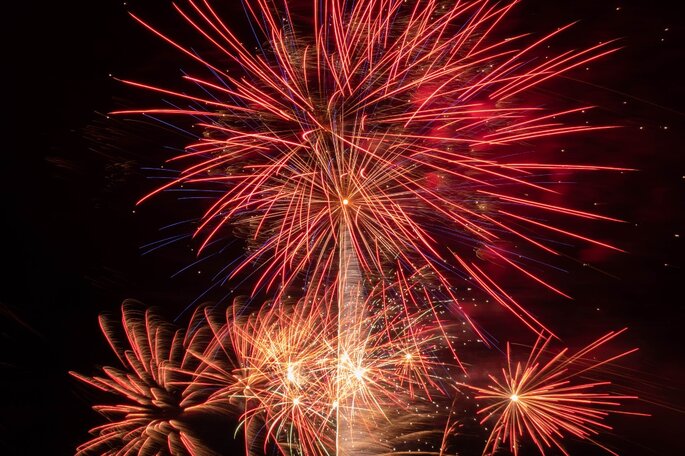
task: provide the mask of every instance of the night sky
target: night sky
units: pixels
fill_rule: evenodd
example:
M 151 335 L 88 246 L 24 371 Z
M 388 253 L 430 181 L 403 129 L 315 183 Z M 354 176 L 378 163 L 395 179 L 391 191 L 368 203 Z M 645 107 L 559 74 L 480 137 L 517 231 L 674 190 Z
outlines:
M 155 106 L 156 96 L 125 87 L 108 75 L 179 87 L 181 72 L 195 67 L 135 23 L 127 14 L 128 9 L 172 31 L 177 23 L 169 1 L 155 0 L 127 2 L 74 0 L 65 2 L 14 2 L 4 8 L 3 42 L 5 118 L 2 173 L 4 262 L 0 293 L 0 455 L 69 455 L 101 419 L 89 406 L 101 397 L 66 374 L 71 370 L 93 375 L 97 366 L 116 363 L 99 330 L 96 317 L 103 312 L 116 314 L 123 299 L 133 298 L 158 308 L 166 318 L 184 323 L 182 311 L 207 289 L 221 261 L 173 274 L 195 260 L 192 240 L 147 253 L 146 245 L 165 237 L 160 227 L 192 216 L 192 206 L 167 195 L 138 208 L 134 201 L 154 187 L 145 168 L 157 167 L 171 154 L 167 148 L 182 147 L 186 138 L 172 129 L 134 118 L 106 118 L 107 112 L 124 107 Z M 631 384 L 645 400 L 632 407 L 653 417 L 615 420 L 616 435 L 608 438 L 623 456 L 685 454 L 681 429 L 685 429 L 683 346 L 683 303 L 685 223 L 685 88 L 682 73 L 685 51 L 683 12 L 663 1 L 566 1 L 526 0 L 513 14 L 506 28 L 542 33 L 574 20 L 581 20 L 559 44 L 581 46 L 617 37 L 624 49 L 547 87 L 552 95 L 579 104 L 600 105 L 598 117 L 624 127 L 607 135 L 588 139 L 566 138 L 551 144 L 588 162 L 635 168 L 640 171 L 583 180 L 570 190 L 570 199 L 629 222 L 624 224 L 586 224 L 584 232 L 622 247 L 628 254 L 614 254 L 580 245 L 564 266 L 568 273 L 550 273 L 547 278 L 575 297 L 571 302 L 531 286 L 517 291 L 530 310 L 552 326 L 570 347 L 588 343 L 611 329 L 631 328 L 619 345 L 641 347 L 639 352 L 623 363 Z M 239 7 L 231 23 L 247 35 Z M 604 454 L 581 444 L 573 455 Z M 219 300 L 230 291 L 224 288 L 210 292 L 206 299 Z M 232 440 L 233 428 L 226 427 L 226 435 Z M 464 449 L 463 456 L 481 454 Z

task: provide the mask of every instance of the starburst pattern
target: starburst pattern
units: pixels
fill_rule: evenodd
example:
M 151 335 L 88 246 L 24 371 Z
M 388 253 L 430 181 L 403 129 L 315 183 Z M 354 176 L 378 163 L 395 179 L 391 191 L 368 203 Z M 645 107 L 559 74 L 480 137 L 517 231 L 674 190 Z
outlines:
M 602 346 L 626 330 L 609 333 L 572 355 L 567 355 L 568 350 L 564 349 L 555 354 L 551 354 L 548 347 L 553 337 L 538 338 L 525 363 L 518 362 L 513 359 L 509 344 L 507 344 L 507 368 L 502 370 L 501 376 L 490 375 L 491 385 L 487 388 L 468 386 L 479 394 L 475 397 L 489 404 L 477 412 L 484 416 L 482 423 L 493 420 L 494 424 L 483 454 L 494 454 L 501 445 L 506 444 L 516 456 L 523 441 L 531 440 L 543 456 L 549 448 L 555 447 L 568 456 L 562 444 L 563 437 L 570 436 L 587 440 L 615 455 L 616 453 L 595 440 L 595 436 L 601 432 L 611 430 L 610 426 L 602 421 L 611 413 L 628 413 L 618 409 L 622 401 L 638 397 L 618 394 L 607 390 L 611 382 L 589 380 L 588 373 L 638 350 L 634 349 L 598 361 L 595 352 Z
M 394 416 L 397 409 L 412 415 L 421 402 L 429 405 L 433 395 L 442 393 L 441 385 L 448 371 L 437 355 L 446 349 L 443 338 L 431 320 L 431 313 L 425 310 L 407 318 L 401 305 L 359 322 L 354 331 L 360 335 L 355 345 L 341 342 L 336 315 L 326 312 L 331 307 L 324 303 L 301 301 L 295 304 L 272 303 L 249 315 L 240 315 L 240 306 L 233 306 L 227 311 L 225 323 L 208 313 L 207 318 L 214 335 L 212 343 L 204 353 L 194 353 L 203 363 L 203 367 L 197 370 L 194 384 L 213 390 L 209 403 L 242 408 L 241 424 L 246 435 L 246 445 L 253 446 L 255 442 L 276 443 L 285 455 L 293 451 L 312 455 L 334 453 L 340 444 L 335 439 L 348 438 L 347 447 L 365 448 L 377 442 L 376 438 L 371 442 L 361 434 L 342 435 L 341 422 L 356 422 L 355 429 L 381 429 L 405 421 Z M 371 308 L 375 301 L 370 298 L 361 307 Z
M 252 278 L 253 289 L 274 289 L 281 293 L 298 280 L 306 289 L 317 289 L 337 275 L 336 260 L 344 233 L 348 232 L 365 278 L 384 277 L 390 268 L 408 275 L 428 267 L 450 294 L 454 273 L 472 277 L 482 289 L 538 333 L 543 326 L 488 276 L 471 252 L 476 249 L 560 294 L 565 294 L 527 269 L 521 255 L 502 246 L 501 239 L 516 239 L 550 254 L 560 253 L 533 233 L 540 231 L 620 250 L 608 244 L 558 227 L 539 218 L 546 213 L 599 221 L 617 219 L 545 202 L 558 192 L 544 180 L 545 173 L 621 169 L 589 165 L 544 163 L 507 158 L 516 155 L 518 144 L 549 137 L 609 128 L 573 120 L 590 106 L 554 111 L 525 103 L 526 94 L 546 81 L 617 50 L 609 41 L 578 51 L 568 51 L 541 58 L 542 49 L 569 25 L 534 40 L 524 35 L 498 38 L 497 28 L 518 1 L 499 3 L 482 0 L 461 2 L 385 0 L 347 2 L 332 0 L 312 1 L 314 30 L 309 34 L 300 32 L 287 1 L 252 0 L 243 2 L 261 44 L 255 53 L 230 30 L 210 1 L 189 0 L 175 7 L 184 20 L 214 49 L 205 57 L 134 16 L 139 22 L 209 71 L 207 76 L 185 76 L 194 85 L 197 95 L 129 81 L 125 83 L 172 96 L 189 105 L 178 108 L 121 111 L 127 113 L 191 115 L 204 134 L 171 162 L 183 168 L 179 176 L 143 198 L 174 187 L 209 189 L 220 194 L 204 214 L 195 235 L 203 238 L 201 251 L 218 239 L 230 223 L 245 233 L 252 243 L 243 261 L 229 273 L 231 278 L 244 271 Z

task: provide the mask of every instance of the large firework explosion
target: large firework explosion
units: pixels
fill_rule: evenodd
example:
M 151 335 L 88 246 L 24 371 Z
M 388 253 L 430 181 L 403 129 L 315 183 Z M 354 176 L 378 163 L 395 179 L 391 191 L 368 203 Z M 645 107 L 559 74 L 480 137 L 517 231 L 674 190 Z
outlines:
M 191 116 L 202 134 L 169 162 L 183 166 L 179 176 L 143 197 L 140 202 L 168 189 L 192 187 L 218 195 L 199 219 L 196 232 L 201 254 L 221 243 L 222 236 L 239 233 L 246 239 L 246 253 L 228 276 L 250 282 L 250 296 L 271 295 L 262 308 L 233 305 L 222 322 L 208 310 L 204 319 L 194 319 L 188 334 L 202 334 L 203 347 L 185 343 L 182 356 L 193 359 L 193 369 L 180 363 L 145 381 L 152 392 L 168 387 L 163 375 L 184 374 L 182 394 L 191 391 L 200 408 L 236 412 L 245 436 L 246 452 L 268 452 L 273 445 L 283 454 L 372 454 L 400 452 L 393 439 L 419 441 L 438 431 L 447 437 L 456 428 L 448 405 L 445 416 L 433 411 L 453 402 L 458 373 L 469 372 L 461 361 L 453 325 L 462 323 L 487 344 L 483 330 L 459 303 L 454 284 L 475 283 L 483 294 L 506 309 L 543 341 L 524 368 L 508 369 L 495 392 L 471 385 L 486 398 L 503 400 L 485 410 L 502 414 L 484 450 L 495 451 L 502 440 L 517 454 L 520 434 L 527 433 L 541 452 L 552 443 L 564 451 L 557 438 L 561 430 L 592 441 L 605 405 L 623 396 L 583 392 L 597 383 L 567 388 L 563 369 L 612 337 L 605 338 L 561 364 L 560 354 L 541 369 L 536 361 L 554 334 L 488 273 L 484 263 L 495 261 L 527 280 L 569 297 L 529 268 L 528 249 L 559 257 L 554 236 L 619 251 L 617 247 L 550 222 L 560 217 L 619 222 L 615 218 L 565 206 L 548 175 L 554 172 L 619 171 L 623 168 L 522 159 L 521 149 L 546 138 L 609 129 L 613 126 L 592 126 L 578 119 L 591 105 L 552 110 L 526 101 L 526 95 L 555 77 L 616 51 L 612 41 L 549 55 L 545 47 L 571 24 L 539 37 L 524 35 L 498 37 L 498 27 L 517 2 L 414 0 L 313 0 L 311 23 L 305 28 L 287 1 L 251 0 L 243 2 L 259 45 L 254 49 L 242 43 L 210 1 L 188 0 L 174 8 L 210 49 L 202 53 L 134 15 L 136 20 L 202 67 L 185 92 L 124 80 L 127 84 L 176 98 L 170 107 L 118 111 L 123 114 Z M 146 455 L 150 443 L 129 443 L 131 433 L 114 424 L 98 439 L 79 449 L 84 453 L 105 446 Z M 171 419 L 155 434 L 171 443 L 162 452 L 191 452 L 189 441 Z M 161 418 L 145 409 L 143 434 Z M 121 392 L 111 381 L 83 379 L 106 390 Z M 583 406 L 568 405 L 566 394 L 582 394 Z M 147 340 L 158 341 L 157 329 L 148 327 Z M 160 354 L 145 362 L 158 369 Z M 435 450 L 424 452 L 443 453 L 445 437 Z M 135 409 L 116 408 L 128 418 Z M 142 344 L 131 339 L 134 354 Z M 294 289 L 301 296 L 289 303 Z
M 520 253 L 503 246 L 502 239 L 516 239 L 553 256 L 560 254 L 534 231 L 570 237 L 611 249 L 616 247 L 544 222 L 546 212 L 596 221 L 616 219 L 545 202 L 558 191 L 545 182 L 550 171 L 590 171 L 616 169 L 589 165 L 528 162 L 518 160 L 516 145 L 549 137 L 606 129 L 611 126 L 590 126 L 573 118 L 589 106 L 559 111 L 521 103 L 528 91 L 554 77 L 617 50 L 610 42 L 542 58 L 542 48 L 569 25 L 541 37 L 518 36 L 494 39 L 496 27 L 516 3 L 381 0 L 370 2 L 313 1 L 313 31 L 299 33 L 287 3 L 258 0 L 245 3 L 258 37 L 259 52 L 253 52 L 232 33 L 209 2 L 189 1 L 175 7 L 184 20 L 214 48 L 205 58 L 137 17 L 138 22 L 205 67 L 206 76 L 186 76 L 193 92 L 183 93 L 130 81 L 125 83 L 178 98 L 187 107 L 120 112 L 193 116 L 205 134 L 169 162 L 177 166 L 188 163 L 179 176 L 142 199 L 179 186 L 219 190 L 220 195 L 204 214 L 195 234 L 202 239 L 200 250 L 206 249 L 230 224 L 238 225 L 253 242 L 241 264 L 233 269 L 231 278 L 248 269 L 254 291 L 263 287 L 281 293 L 295 282 L 315 291 L 338 276 L 340 251 L 347 235 L 366 280 L 430 269 L 448 291 L 456 277 L 474 276 L 485 292 L 537 332 L 545 327 L 488 277 L 472 251 L 497 259 L 530 279 L 563 293 L 526 269 Z M 232 64 L 230 72 L 220 69 Z

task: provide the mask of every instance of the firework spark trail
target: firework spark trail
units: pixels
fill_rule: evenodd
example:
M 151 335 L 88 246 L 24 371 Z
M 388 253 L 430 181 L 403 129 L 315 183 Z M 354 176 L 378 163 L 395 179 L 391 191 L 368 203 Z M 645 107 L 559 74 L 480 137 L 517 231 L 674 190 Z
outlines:
M 120 398 L 122 402 L 111 405 L 97 405 L 92 408 L 111 421 L 90 430 L 95 438 L 77 447 L 77 455 L 106 455 L 115 456 L 163 454 L 171 454 L 181 456 L 207 456 L 214 455 L 197 437 L 189 420 L 196 414 L 203 412 L 205 405 L 201 394 L 192 386 L 190 374 L 198 365 L 197 359 L 186 352 L 185 346 L 195 350 L 202 350 L 207 330 L 190 333 L 175 331 L 148 310 L 143 313 L 140 305 L 128 300 L 122 307 L 122 323 L 125 341 L 120 340 L 121 329 L 115 327 L 104 317 L 100 317 L 100 324 L 109 344 L 126 370 L 110 367 L 103 367 L 104 377 L 90 377 L 71 372 L 73 376 L 95 388 Z
M 495 454 L 500 446 L 508 443 L 508 449 L 517 456 L 523 440 L 531 440 L 543 456 L 548 449 L 555 447 L 568 456 L 560 441 L 568 435 L 586 440 L 614 455 L 619 455 L 595 440 L 595 436 L 612 428 L 602 421 L 610 414 L 626 414 L 648 416 L 640 413 L 625 412 L 618 409 L 622 401 L 638 398 L 606 391 L 611 382 L 586 379 L 586 374 L 638 350 L 634 349 L 598 361 L 594 352 L 626 330 L 609 333 L 572 355 L 567 355 L 568 348 L 553 354 L 548 347 L 553 337 L 539 337 L 524 364 L 514 361 L 509 344 L 507 344 L 507 368 L 502 370 L 501 376 L 489 375 L 493 383 L 486 388 L 470 385 L 462 385 L 478 392 L 476 399 L 485 401 L 488 405 L 478 411 L 483 417 L 481 424 L 493 419 L 494 425 L 482 454 Z
M 340 231 L 338 297 L 338 304 L 337 329 L 338 333 L 337 354 L 338 360 L 337 385 L 337 396 L 341 397 L 341 390 L 344 386 L 346 366 L 340 361 L 346 362 L 350 359 L 363 359 L 365 347 L 363 338 L 370 330 L 366 319 L 363 295 L 363 283 L 359 264 L 349 231 L 345 224 L 341 224 Z M 337 399 L 338 403 L 336 409 L 336 437 L 335 454 L 340 455 L 351 455 L 358 452 L 354 445 L 357 440 L 368 441 L 368 428 L 355 425 L 356 416 L 353 397 L 346 396 L 342 404 L 341 399 Z M 362 377 L 366 374 L 363 370 L 359 370 L 354 373 Z
M 204 238 L 200 251 L 221 235 L 229 223 L 247 230 L 254 246 L 231 276 L 245 272 L 255 276 L 254 291 L 264 288 L 278 290 L 277 298 L 299 279 L 308 290 L 319 290 L 337 279 L 336 259 L 341 250 L 341 226 L 346 226 L 364 278 L 385 277 L 389 269 L 408 276 L 427 267 L 449 294 L 453 283 L 452 269 L 473 277 L 482 288 L 537 333 L 550 332 L 467 257 L 473 249 L 485 249 L 526 277 L 562 295 L 566 295 L 521 265 L 516 254 L 498 249 L 496 242 L 504 238 L 519 240 L 550 254 L 559 254 L 533 233 L 537 230 L 611 248 L 608 244 L 539 220 L 546 214 L 609 222 L 616 219 L 544 202 L 556 190 L 540 182 L 541 172 L 618 170 L 622 168 L 562 163 L 509 162 L 506 158 L 517 143 L 610 128 L 563 122 L 592 107 L 588 106 L 554 111 L 521 104 L 526 92 L 555 77 L 617 50 L 611 40 L 579 51 L 569 51 L 537 60 L 544 47 L 570 24 L 536 40 L 523 36 L 495 39 L 497 27 L 518 1 L 499 3 L 477 0 L 448 4 L 433 0 L 313 1 L 314 37 L 298 32 L 286 1 L 250 0 L 244 2 L 261 44 L 262 53 L 254 53 L 233 33 L 209 1 L 188 0 L 175 8 L 185 21 L 221 56 L 209 58 L 197 53 L 134 16 L 144 26 L 211 72 L 211 77 L 186 76 L 204 95 L 195 95 L 131 81 L 125 83 L 185 100 L 189 105 L 175 109 L 150 109 L 124 112 L 194 115 L 205 134 L 172 161 L 189 163 L 180 176 L 147 195 L 143 200 L 172 187 L 190 184 L 208 186 L 224 192 L 205 213 L 196 234 Z M 235 73 L 222 70 L 228 61 Z M 315 271 L 303 280 L 304 271 Z

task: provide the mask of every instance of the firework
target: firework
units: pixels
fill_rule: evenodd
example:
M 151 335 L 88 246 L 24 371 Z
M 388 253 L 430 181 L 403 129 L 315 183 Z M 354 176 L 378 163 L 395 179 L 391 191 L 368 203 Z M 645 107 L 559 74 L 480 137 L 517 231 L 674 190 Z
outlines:
M 214 455 L 195 435 L 191 421 L 203 408 L 202 393 L 189 387 L 185 372 L 194 370 L 198 360 L 187 355 L 184 345 L 199 346 L 203 340 L 202 331 L 186 336 L 180 331 L 176 331 L 157 317 L 149 310 L 143 312 L 136 303 L 129 301 L 122 306 L 122 324 L 125 340 L 121 340 L 122 331 L 105 318 L 100 317 L 100 324 L 107 341 L 123 366 L 124 370 L 112 367 L 103 367 L 103 377 L 90 377 L 71 372 L 73 376 L 99 390 L 120 398 L 119 402 L 109 405 L 97 405 L 92 408 L 107 418 L 109 422 L 92 429 L 93 439 L 77 447 L 77 454 L 124 455 L 136 454 L 140 456 L 170 454 L 176 456 Z
M 435 395 L 444 394 L 440 385 L 449 374 L 438 354 L 446 349 L 445 343 L 428 310 L 406 317 L 401 303 L 389 309 L 390 298 L 383 301 L 384 312 L 373 312 L 375 300 L 370 299 L 360 304 L 375 317 L 359 321 L 353 332 L 363 336 L 350 339 L 339 331 L 337 315 L 326 312 L 331 307 L 325 303 L 301 301 L 295 304 L 271 303 L 254 313 L 242 316 L 240 306 L 235 305 L 227 311 L 225 323 L 208 313 L 207 319 L 214 335 L 212 343 L 205 352 L 195 354 L 204 364 L 197 370 L 194 385 L 214 391 L 207 402 L 243 407 L 241 420 L 248 452 L 259 442 L 277 444 L 284 455 L 294 452 L 310 455 L 335 453 L 342 454 L 378 447 L 391 432 L 400 433 L 401 424 L 412 420 L 417 427 L 425 414 L 436 420 L 435 413 L 424 410 Z
M 610 381 L 593 381 L 586 375 L 605 365 L 636 351 L 636 348 L 599 361 L 593 352 L 622 333 L 626 330 L 609 333 L 572 355 L 567 355 L 567 348 L 552 355 L 548 348 L 552 337 L 538 338 L 525 364 L 513 361 L 510 347 L 507 343 L 507 368 L 502 370 L 501 376 L 489 376 L 493 383 L 486 388 L 467 386 L 478 393 L 476 399 L 485 401 L 488 405 L 477 412 L 484 416 L 481 423 L 493 420 L 494 424 L 483 454 L 494 454 L 500 446 L 508 443 L 509 450 L 517 456 L 522 441 L 531 440 L 543 456 L 549 448 L 555 447 L 568 456 L 560 441 L 567 435 L 589 441 L 612 454 L 618 454 L 594 440 L 598 433 L 612 429 L 603 421 L 610 413 L 640 415 L 642 414 L 619 411 L 621 401 L 638 397 L 622 395 L 607 391 Z
M 254 311 L 234 303 L 223 320 L 207 309 L 203 326 L 212 335 L 207 347 L 185 343 L 196 367 L 185 366 L 187 359 L 165 372 L 189 375 L 176 408 L 185 411 L 185 395 L 203 391 L 202 408 L 240 410 L 240 425 L 245 433 L 246 451 L 275 444 L 283 454 L 346 454 L 391 451 L 376 445 L 394 435 L 424 435 L 402 426 L 431 407 L 460 363 L 443 312 L 456 313 L 482 336 L 453 293 L 456 279 L 474 283 L 541 337 L 525 367 L 511 368 L 493 389 L 475 389 L 495 404 L 484 409 L 488 417 L 501 416 L 485 450 L 495 450 L 501 439 L 515 451 L 524 433 L 543 451 L 566 433 L 590 439 L 606 413 L 605 409 L 626 396 L 590 392 L 604 383 L 570 384 L 583 372 L 601 366 L 598 362 L 579 372 L 569 370 L 585 362 L 584 356 L 614 337 L 613 333 L 567 359 L 563 352 L 539 367 L 552 333 L 489 275 L 481 260 L 496 261 L 563 296 L 567 295 L 531 271 L 524 253 L 512 241 L 559 257 L 550 236 L 561 236 L 619 251 L 617 247 L 558 226 L 557 217 L 618 222 L 614 218 L 564 206 L 549 174 L 624 169 L 526 159 L 523 148 L 540 139 L 612 128 L 578 120 L 590 105 L 547 110 L 526 98 L 532 90 L 549 80 L 617 50 L 610 40 L 582 50 L 549 54 L 548 46 L 568 25 L 535 39 L 527 35 L 502 37 L 497 28 L 518 1 L 374 0 L 370 1 L 312 0 L 313 26 L 307 34 L 288 0 L 244 0 L 243 4 L 259 44 L 254 50 L 241 42 L 209 0 L 187 0 L 174 8 L 210 49 L 197 53 L 196 46 L 176 41 L 136 16 L 137 21 L 202 66 L 200 74 L 184 76 L 192 87 L 183 92 L 131 81 L 123 82 L 175 98 L 168 108 L 117 112 L 191 116 L 201 134 L 183 153 L 169 160 L 181 173 L 140 200 L 178 186 L 216 196 L 199 220 L 196 233 L 203 252 L 235 233 L 246 239 L 246 252 L 239 262 L 227 266 L 229 280 L 243 274 L 251 283 L 250 297 L 270 293 L 269 303 Z M 175 420 L 165 420 L 166 438 L 190 442 Z M 114 385 L 106 379 L 90 379 L 93 385 Z M 292 290 L 304 291 L 291 300 Z M 448 421 L 445 430 L 458 425 Z
M 253 52 L 233 33 L 209 1 L 188 0 L 176 11 L 214 49 L 203 56 L 136 17 L 139 22 L 206 69 L 207 76 L 185 76 L 197 91 L 185 93 L 130 81 L 125 83 L 178 98 L 186 106 L 130 111 L 149 115 L 172 114 L 193 116 L 204 134 L 182 154 L 169 160 L 183 169 L 180 175 L 143 198 L 174 187 L 212 189 L 220 194 L 204 214 L 196 233 L 205 249 L 226 233 L 228 224 L 249 238 L 249 249 L 242 262 L 231 271 L 231 278 L 242 272 L 251 274 L 253 287 L 279 290 L 275 300 L 293 283 L 314 291 L 339 275 L 337 263 L 347 236 L 365 280 L 386 276 L 390 270 L 406 276 L 427 268 L 449 294 L 454 281 L 451 270 L 473 278 L 482 289 L 538 333 L 543 326 L 479 268 L 474 250 L 488 255 L 555 291 L 565 294 L 528 270 L 521 255 L 502 246 L 501 239 L 520 240 L 549 254 L 560 254 L 534 231 L 559 235 L 617 250 L 609 244 L 558 227 L 542 217 L 556 215 L 604 221 L 617 219 L 549 203 L 549 197 L 558 193 L 544 178 L 547 173 L 613 170 L 620 168 L 512 160 L 517 143 L 608 128 L 573 119 L 591 106 L 553 111 L 525 104 L 526 94 L 543 82 L 617 50 L 610 40 L 580 51 L 568 51 L 541 58 L 542 49 L 569 25 L 534 40 L 527 36 L 497 37 L 497 26 L 517 3 L 476 0 L 461 2 L 386 0 L 347 2 L 336 0 L 313 0 L 313 33 L 301 33 L 287 1 L 248 0 L 244 4 L 261 47 Z

